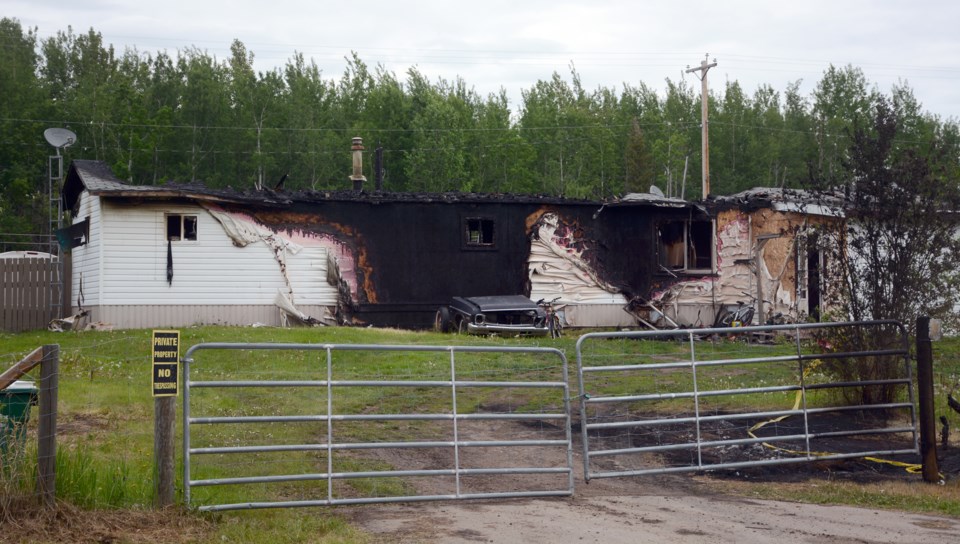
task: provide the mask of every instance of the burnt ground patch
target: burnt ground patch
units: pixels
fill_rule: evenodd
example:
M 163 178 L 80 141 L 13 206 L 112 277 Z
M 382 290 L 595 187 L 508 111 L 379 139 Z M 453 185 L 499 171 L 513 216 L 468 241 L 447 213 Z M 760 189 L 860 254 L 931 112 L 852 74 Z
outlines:
M 920 464 L 919 455 L 875 453 L 913 448 L 913 435 L 908 432 L 880 432 L 885 430 L 909 427 L 909 421 L 888 420 L 862 410 L 788 417 L 781 420 L 757 418 L 744 419 L 735 413 L 711 413 L 698 426 L 692 422 L 666 422 L 625 429 L 608 429 L 602 432 L 591 431 L 591 450 L 638 449 L 675 446 L 679 447 L 656 452 L 644 451 L 602 458 L 597 463 L 598 470 L 612 470 L 662 468 L 673 469 L 702 466 L 714 477 L 723 478 L 792 482 L 825 477 L 862 483 L 894 479 L 915 480 L 918 476 L 909 472 L 906 465 Z M 955 448 L 940 452 L 941 471 L 947 478 L 960 476 L 960 449 Z M 755 462 L 757 466 L 724 468 L 709 466 Z M 728 442 L 751 438 L 751 432 L 760 442 L 737 444 Z M 865 454 L 859 457 L 844 459 L 831 459 L 832 455 Z M 809 451 L 816 460 L 807 460 Z M 810 433 L 809 443 L 802 435 Z

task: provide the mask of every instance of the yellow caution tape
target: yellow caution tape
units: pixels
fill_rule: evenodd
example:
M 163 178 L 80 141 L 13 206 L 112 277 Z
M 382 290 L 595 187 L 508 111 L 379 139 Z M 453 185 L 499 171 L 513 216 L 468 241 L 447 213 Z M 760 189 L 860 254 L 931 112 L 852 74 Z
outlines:
M 903 467 L 908 473 L 915 474 L 922 472 L 922 464 L 909 463 L 878 458 L 876 457 L 863 457 L 864 460 L 882 464 L 887 464 L 892 466 Z M 773 445 L 768 442 L 761 442 L 762 446 L 774 450 L 795 455 L 805 455 L 819 457 L 834 455 L 832 452 L 821 452 L 794 450 Z M 785 420 L 792 415 L 785 415 L 776 418 L 760 422 L 754 425 L 748 429 L 748 435 L 753 438 L 758 438 L 754 432 L 767 425 Z M 822 361 L 817 359 L 803 371 L 803 378 L 806 378 L 810 372 L 820 365 Z M 797 410 L 800 406 L 803 390 L 797 390 L 792 410 Z

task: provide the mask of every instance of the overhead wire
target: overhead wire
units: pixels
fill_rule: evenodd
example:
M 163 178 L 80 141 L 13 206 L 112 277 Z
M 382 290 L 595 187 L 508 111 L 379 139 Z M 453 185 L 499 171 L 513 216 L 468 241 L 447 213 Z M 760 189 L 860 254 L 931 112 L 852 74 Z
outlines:
M 489 128 L 481 127 L 447 128 L 436 127 L 428 128 L 360 128 L 300 127 L 263 127 L 263 130 L 276 130 L 284 132 L 337 132 L 350 133 L 359 131 L 377 133 L 406 132 L 495 132 L 524 131 L 573 130 L 599 128 L 630 128 L 632 123 L 616 124 L 566 125 L 495 127 Z M 169 125 L 87 120 L 89 121 L 16 118 L 0 118 L 0 122 L 63 124 L 70 126 L 86 126 L 165 129 L 192 129 L 246 131 L 257 130 L 255 126 L 202 125 Z M 660 123 L 644 122 L 638 123 L 641 127 L 670 126 L 699 126 L 699 120 L 679 123 L 665 121 Z

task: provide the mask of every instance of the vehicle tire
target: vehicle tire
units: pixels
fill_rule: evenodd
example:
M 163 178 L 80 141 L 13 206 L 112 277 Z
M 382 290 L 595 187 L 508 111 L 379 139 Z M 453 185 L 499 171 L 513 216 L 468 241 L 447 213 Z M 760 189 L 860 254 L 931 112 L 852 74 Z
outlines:
M 438 309 L 435 318 L 435 323 L 434 327 L 437 332 L 448 333 L 451 331 L 451 323 L 449 307 L 443 306 Z
M 457 315 L 454 319 L 454 325 L 455 323 L 454 329 L 457 334 L 462 334 L 466 333 L 467 326 L 464 317 L 461 315 Z

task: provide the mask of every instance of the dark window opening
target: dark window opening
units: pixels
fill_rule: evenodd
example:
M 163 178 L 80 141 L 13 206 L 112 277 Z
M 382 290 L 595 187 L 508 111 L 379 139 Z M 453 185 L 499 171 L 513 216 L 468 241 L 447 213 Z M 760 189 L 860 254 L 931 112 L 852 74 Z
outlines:
M 466 221 L 466 237 L 465 241 L 467 246 L 473 246 L 490 247 L 494 246 L 494 221 L 491 219 L 475 218 L 468 218 Z
M 60 245 L 63 249 L 68 250 L 88 244 L 89 238 L 90 217 L 86 217 L 84 220 L 62 229 L 59 229 L 56 233 L 57 238 Z
M 659 228 L 660 254 L 660 265 L 669 270 L 709 272 L 713 270 L 714 248 L 713 225 L 711 221 L 685 221 L 674 221 L 661 224 Z
M 166 230 L 167 240 L 174 241 L 197 241 L 197 233 L 198 217 L 194 215 L 168 214 L 166 217 Z
M 807 235 L 803 243 L 798 245 L 798 259 L 806 262 L 798 262 L 798 276 L 801 280 L 798 284 L 801 296 L 807 299 L 806 310 L 809 317 L 816 321 L 820 321 L 822 310 L 825 274 L 827 263 L 827 253 L 822 251 L 819 237 L 812 233 Z M 805 282 L 802 281 L 805 274 Z
M 713 240 L 713 226 L 711 221 L 696 221 L 689 223 L 689 237 L 688 241 L 692 252 L 692 258 L 688 264 L 692 264 L 692 268 L 700 270 L 712 270 Z

